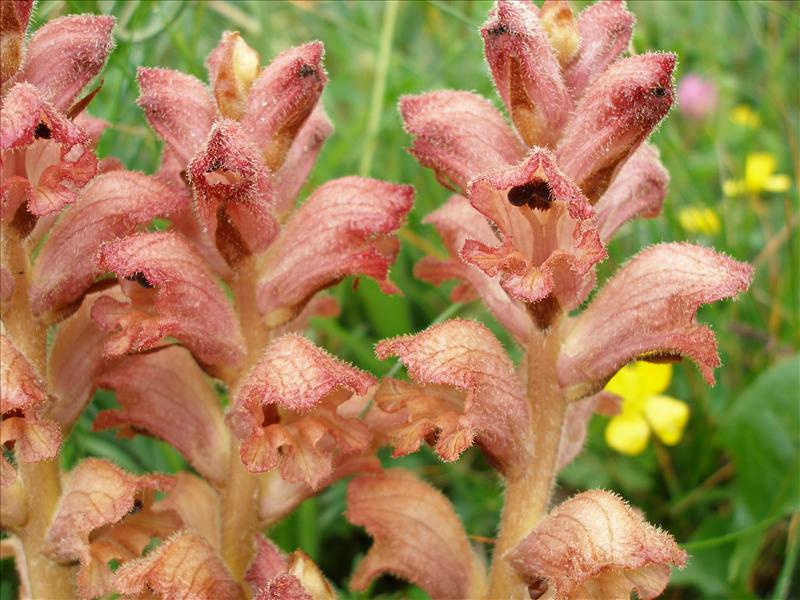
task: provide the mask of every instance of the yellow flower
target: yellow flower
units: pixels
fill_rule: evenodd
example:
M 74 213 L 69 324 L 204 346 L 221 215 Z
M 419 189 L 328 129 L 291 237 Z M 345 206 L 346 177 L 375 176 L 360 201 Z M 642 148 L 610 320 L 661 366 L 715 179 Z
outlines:
M 676 445 L 680 440 L 689 417 L 689 408 L 686 403 L 662 394 L 668 388 L 672 374 L 672 366 L 668 364 L 656 364 L 640 361 L 625 366 L 609 381 L 605 389 L 623 398 L 621 413 L 611 418 L 605 430 L 605 440 L 610 447 L 623 454 L 637 455 L 644 451 L 649 441 L 651 430 L 665 445 Z
M 699 233 L 711 235 L 718 233 L 721 227 L 720 219 L 717 213 L 713 209 L 706 207 L 701 208 L 695 207 L 688 207 L 680 209 L 678 216 L 679 221 L 684 230 L 691 233 Z
M 738 105 L 730 112 L 730 118 L 733 123 L 749 128 L 754 129 L 758 128 L 760 125 L 760 117 L 749 105 L 743 104 L 742 105 Z
M 757 194 L 764 192 L 786 192 L 791 186 L 791 180 L 789 176 L 784 174 L 774 174 L 778 163 L 772 154 L 764 152 L 749 153 L 746 159 L 744 179 L 736 180 L 726 180 L 723 184 L 723 194 L 728 197 L 744 195 L 744 193 Z

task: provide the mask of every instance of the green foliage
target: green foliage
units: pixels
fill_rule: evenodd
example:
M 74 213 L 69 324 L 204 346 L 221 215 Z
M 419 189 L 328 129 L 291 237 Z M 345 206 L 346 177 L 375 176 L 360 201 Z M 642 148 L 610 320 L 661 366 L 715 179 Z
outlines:
M 720 96 L 718 109 L 703 122 L 692 121 L 675 111 L 653 138 L 673 179 L 662 218 L 625 225 L 610 247 L 610 259 L 600 267 L 601 282 L 625 259 L 654 241 L 684 240 L 709 245 L 756 266 L 755 284 L 738 300 L 704 308 L 698 318 L 716 328 L 723 363 L 717 387 L 708 389 L 690 364 L 677 369 L 669 394 L 689 402 L 693 413 L 682 443 L 673 448 L 654 445 L 638 458 L 623 457 L 606 448 L 602 435 L 605 417 L 594 418 L 585 452 L 561 475 L 559 496 L 592 486 L 615 489 L 685 544 L 692 557 L 688 568 L 675 576 L 671 598 L 797 597 L 800 587 L 792 577 L 797 551 L 797 517 L 790 532 L 788 515 L 798 512 L 800 393 L 797 356 L 786 359 L 800 348 L 798 213 L 797 193 L 800 20 L 797 3 L 778 1 L 629 1 L 638 21 L 633 47 L 637 53 L 653 49 L 676 50 L 680 59 L 678 77 L 694 71 L 716 83 Z M 416 204 L 402 237 L 403 249 L 392 274 L 405 296 L 385 298 L 370 281 L 345 281 L 333 291 L 343 309 L 338 320 L 314 320 L 309 334 L 334 353 L 382 376 L 394 365 L 374 358 L 371 346 L 382 337 L 421 330 L 450 308 L 448 284 L 439 289 L 412 278 L 412 266 L 431 247 L 442 248 L 432 229 L 420 221 L 449 196 L 403 149 L 410 144 L 395 108 L 399 96 L 442 88 L 471 89 L 498 103 L 486 71 L 478 29 L 491 2 L 403 2 L 390 19 L 383 2 L 300 2 L 267 1 L 166 2 L 98 0 L 41 1 L 33 25 L 65 12 L 113 13 L 118 17 L 117 46 L 104 73 L 104 85 L 89 111 L 113 124 L 100 142 L 99 154 L 118 156 L 128 168 L 152 172 L 158 167 L 159 145 L 136 104 L 135 66 L 168 66 L 205 78 L 204 59 L 226 29 L 239 29 L 266 63 L 282 49 L 314 38 L 325 41 L 330 82 L 323 102 L 337 129 L 325 146 L 304 194 L 327 179 L 358 173 L 416 186 Z M 345 504 L 344 485 L 337 483 L 270 532 L 283 548 L 303 547 L 343 591 L 349 572 L 369 546 L 368 537 L 339 518 Z M 427 452 L 393 462 L 417 470 L 452 498 L 471 535 L 493 537 L 501 499 L 500 485 L 477 451 L 469 451 L 457 464 L 443 464 Z M 141 438 L 118 440 L 111 434 L 90 431 L 97 409 L 113 405 L 113 397 L 101 394 L 81 419 L 61 454 L 66 467 L 89 455 L 104 456 L 133 471 L 183 469 L 186 462 L 163 443 Z M 741 178 L 747 154 L 770 151 L 793 183 L 790 193 L 724 199 L 722 181 Z M 686 232 L 677 220 L 681 208 L 710 207 L 721 216 L 722 231 L 711 235 Z M 460 316 L 486 321 L 518 358 L 518 349 L 479 305 L 457 307 Z M 419 590 L 385 578 L 372 591 L 387 597 L 423 598 Z M 759 127 L 747 128 L 730 121 L 730 109 L 745 103 L 761 118 Z M 0 596 L 11 596 L 5 561 Z

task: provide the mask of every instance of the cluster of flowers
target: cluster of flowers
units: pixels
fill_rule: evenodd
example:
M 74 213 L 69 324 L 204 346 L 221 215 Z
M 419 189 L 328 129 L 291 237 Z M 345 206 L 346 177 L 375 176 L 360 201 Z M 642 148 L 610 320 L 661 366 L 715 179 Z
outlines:
M 580 451 L 592 412 L 619 412 L 619 397 L 602 388 L 631 361 L 694 360 L 710 384 L 719 362 L 713 333 L 694 319 L 699 306 L 747 289 L 751 268 L 705 248 L 671 243 L 650 247 L 628 262 L 577 316 L 595 284 L 595 267 L 619 225 L 637 216 L 655 217 L 663 201 L 668 176 L 646 139 L 672 106 L 673 54 L 624 57 L 634 20 L 621 1 L 602 1 L 575 17 L 565 1 L 498 2 L 482 29 L 487 61 L 514 128 L 488 101 L 470 92 L 445 91 L 404 98 L 400 107 L 416 158 L 456 194 L 429 217 L 450 252 L 448 260 L 426 257 L 416 267 L 416 276 L 435 283 L 457 278 L 454 300 L 480 298 L 523 348 L 527 357 L 517 368 L 487 327 L 458 319 L 378 344 L 377 355 L 402 359 L 411 380 L 377 379 L 329 355 L 299 334 L 311 315 L 335 315 L 338 307 L 320 291 L 355 273 L 374 278 L 386 293 L 398 292 L 387 273 L 399 249 L 395 233 L 412 207 L 411 187 L 351 176 L 324 183 L 296 208 L 296 198 L 331 127 L 319 101 L 327 80 L 319 41 L 287 50 L 265 66 L 238 33 L 226 33 L 207 59 L 209 86 L 188 75 L 156 67 L 139 69 L 140 107 L 164 144 L 160 171 L 155 176 L 126 170 L 115 158 L 98 160 L 93 149 L 106 124 L 85 112 L 99 88 L 80 94 L 101 70 L 112 47 L 112 18 L 99 16 L 64 16 L 42 27 L 25 43 L 33 0 L 0 3 L 2 46 L 2 271 L 2 442 L 14 455 L 1 461 L 3 548 L 15 556 L 24 595 L 51 597 L 153 594 L 164 598 L 333 598 L 333 588 L 305 553 L 284 554 L 261 533 L 312 494 L 349 475 L 347 518 L 373 535 L 374 543 L 350 582 L 359 591 L 384 572 L 401 575 L 437 598 L 564 598 L 655 597 L 687 557 L 670 536 L 647 523 L 617 495 L 595 489 L 549 507 L 555 474 Z M 506 482 L 506 500 L 490 570 L 443 495 L 408 471 L 382 468 L 374 452 L 390 444 L 397 456 L 415 452 L 427 442 L 448 462 L 476 443 Z M 179 450 L 197 473 L 133 475 L 102 459 L 86 459 L 67 474 L 57 468 L 58 446 L 99 386 L 115 391 L 119 408 L 98 413 L 93 427 L 162 438 Z M 223 412 L 212 379 L 225 382 L 232 401 Z M 641 415 L 623 415 L 619 427 L 641 427 Z M 168 231 L 152 231 L 155 218 L 168 220 Z

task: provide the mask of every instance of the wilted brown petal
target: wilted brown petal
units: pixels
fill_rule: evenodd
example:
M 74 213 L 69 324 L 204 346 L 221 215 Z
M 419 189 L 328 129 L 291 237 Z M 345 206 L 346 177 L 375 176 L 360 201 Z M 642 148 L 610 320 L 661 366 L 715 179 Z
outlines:
M 137 560 L 128 562 L 118 569 L 115 579 L 115 587 L 118 592 L 125 594 L 140 594 L 146 590 L 151 590 L 162 597 L 187 600 L 241 600 L 243 595 L 241 590 L 210 543 L 200 536 L 192 533 L 182 532 L 165 541 L 148 555 Z
M 124 290 L 133 303 L 125 304 L 106 296 L 95 301 L 91 317 L 112 334 L 106 346 L 106 352 L 110 357 L 151 349 L 169 335 L 183 342 L 199 360 L 207 364 L 235 364 L 244 357 L 244 342 L 236 314 L 208 268 L 182 237 L 172 233 L 141 233 L 103 244 L 95 257 L 100 268 L 115 273 L 120 279 Z
M 506 106 L 518 131 L 528 146 L 551 146 L 558 138 L 572 111 L 572 100 L 562 76 L 557 56 L 538 17 L 525 3 L 511 0 L 499 0 L 481 30 L 484 41 L 486 58 L 490 68 L 499 94 Z
M 752 267 L 706 248 L 682 243 L 652 245 L 622 267 L 598 294 L 586 310 L 568 323 L 562 352 L 558 362 L 559 381 L 570 397 L 583 397 L 601 389 L 614 373 L 626 363 L 649 354 L 686 355 L 697 364 L 707 382 L 714 383 L 713 369 L 720 364 L 713 332 L 695 321 L 696 312 L 700 305 L 734 296 L 749 287 L 753 272 Z
M 454 460 L 476 438 L 481 447 L 500 467 L 506 474 L 525 464 L 529 458 L 528 437 L 531 416 L 529 406 L 524 397 L 524 387 L 515 374 L 514 367 L 501 345 L 486 327 L 475 322 L 456 319 L 432 326 L 418 334 L 381 341 L 376 347 L 376 355 L 382 359 L 397 355 L 403 362 L 412 380 L 419 385 L 416 396 L 411 389 L 402 390 L 406 399 L 413 400 L 413 404 L 404 406 L 412 420 L 399 433 L 408 448 L 412 442 L 408 436 L 419 436 L 420 440 L 434 432 L 438 435 L 436 449 L 444 460 Z M 463 394 L 438 397 L 436 386 L 447 386 L 461 390 Z M 400 410 L 404 403 L 396 403 L 396 397 L 387 399 L 382 409 Z M 419 423 L 413 423 L 414 416 L 423 420 Z
M 256 147 L 251 143 L 238 123 L 230 120 L 216 121 L 204 144 L 188 166 L 189 179 L 194 192 L 196 212 L 203 227 L 229 264 L 234 264 L 244 256 L 265 250 L 278 233 L 278 225 L 272 214 L 272 192 L 268 173 Z
M 270 540 L 261 535 L 257 535 L 255 539 L 256 543 L 256 553 L 245 575 L 245 581 L 250 585 L 252 590 L 258 590 L 265 587 L 268 583 L 286 571 L 287 561 L 286 555 Z
M 618 168 L 647 137 L 667 113 L 673 102 L 672 74 L 676 61 L 675 54 L 655 53 L 625 58 L 611 65 L 588 90 L 576 107 L 575 116 L 569 123 L 557 148 L 558 163 L 565 174 L 574 180 L 593 203 L 606 191 Z
M 601 0 L 586 8 L 578 17 L 578 26 L 580 45 L 576 58 L 565 70 L 565 78 L 571 92 L 576 100 L 582 96 L 586 88 L 615 60 L 628 48 L 635 20 L 634 16 L 626 9 L 624 0 Z
M 652 218 L 659 215 L 666 195 L 669 176 L 660 160 L 657 148 L 647 143 L 643 143 L 622 166 L 608 189 L 600 198 L 595 207 L 597 214 L 597 225 L 602 243 L 607 243 L 622 224 L 637 216 Z
M 242 38 L 238 32 L 227 31 L 223 33 L 221 41 L 208 57 L 207 62 L 209 73 L 209 80 L 221 114 L 225 118 L 237 120 L 241 119 L 245 112 L 251 85 L 260 72 L 258 53 L 249 46 Z
M 526 148 L 506 122 L 501 114 L 484 98 L 473 93 L 458 91 L 439 91 L 416 96 L 405 96 L 400 99 L 399 106 L 405 129 L 415 139 L 410 152 L 422 165 L 432 169 L 441 184 L 463 195 L 469 181 L 484 171 L 500 168 L 517 163 L 525 154 Z
M 363 274 L 374 278 L 386 294 L 399 291 L 388 278 L 388 270 L 398 251 L 397 241 L 393 234 L 401 225 L 412 204 L 413 190 L 410 186 L 396 185 L 373 179 L 358 177 L 344 177 L 326 183 L 319 187 L 291 217 L 265 256 L 262 267 L 265 276 L 259 281 L 258 294 L 259 309 L 273 327 L 294 318 L 317 291 L 334 284 L 349 275 Z
M 155 178 L 137 172 L 125 171 L 113 171 L 96 177 L 80 190 L 76 203 L 65 212 L 53 227 L 35 262 L 29 294 L 33 312 L 40 316 L 48 312 L 55 315 L 63 313 L 81 301 L 85 293 L 102 271 L 89 258 L 103 242 L 126 236 L 147 227 L 155 216 L 168 216 L 185 208 L 185 198 L 172 193 L 169 187 Z
M 449 259 L 443 260 L 430 256 L 425 257 L 415 265 L 414 273 L 415 277 L 436 284 L 446 280 L 455 279 L 461 281 L 451 294 L 451 301 L 456 302 L 464 302 L 472 300 L 476 295 L 480 297 L 486 306 L 520 343 L 526 342 L 532 324 L 530 318 L 521 303 L 510 298 L 496 278 L 492 278 L 476 267 L 462 260 L 460 253 L 467 239 L 475 240 L 488 246 L 498 243 L 497 237 L 484 217 L 462 196 L 452 196 L 444 205 L 429 215 L 424 222 L 434 225 L 449 251 Z
M 592 267 L 607 256 L 594 224 L 594 211 L 583 194 L 559 169 L 552 154 L 545 149 L 535 148 L 525 161 L 516 166 L 478 177 L 470 185 L 469 193 L 472 205 L 496 224 L 502 236 L 502 244 L 489 246 L 477 240 L 467 240 L 462 250 L 463 259 L 483 270 L 489 276 L 499 275 L 501 285 L 510 296 L 532 304 L 553 296 L 562 308 L 570 310 L 579 304 L 594 284 Z
M 137 102 L 143 110 L 148 121 L 155 131 L 167 144 L 177 156 L 179 164 L 185 167 L 203 143 L 216 116 L 216 107 L 213 99 L 204 85 L 194 77 L 180 72 L 167 69 L 147 68 L 138 68 L 137 78 L 140 88 L 140 95 Z
M 296 550 L 286 560 L 285 571 L 274 578 L 256 594 L 255 600 L 336 600 L 337 596 L 333 588 L 313 561 L 300 550 Z
M 42 216 L 54 213 L 75 200 L 78 190 L 96 174 L 97 159 L 89 148 L 90 140 L 78 126 L 42 98 L 38 89 L 27 83 L 21 83 L 14 86 L 4 97 L 0 117 L 0 161 L 2 161 L 0 216 L 4 222 L 13 219 L 19 207 L 25 205 L 33 215 Z
M 167 441 L 186 457 L 195 469 L 206 478 L 218 484 L 225 482 L 229 461 L 229 436 L 216 395 L 190 353 L 185 348 L 169 347 L 156 353 L 130 356 L 102 374 L 97 385 L 116 391 L 121 410 L 103 410 L 97 416 L 93 426 L 95 430 L 120 428 L 120 435 L 131 435 L 144 432 Z
M 315 490 L 332 474 L 335 455 L 359 452 L 368 448 L 371 437 L 368 428 L 356 418 L 344 418 L 337 411 L 338 406 L 354 393 L 364 394 L 374 382 L 374 378 L 331 356 L 300 335 L 286 334 L 271 343 L 238 392 L 228 418 L 234 433 L 242 439 L 241 458 L 249 470 L 256 472 L 267 471 L 279 465 L 282 476 L 290 482 L 303 481 Z M 272 405 L 276 405 L 290 412 L 279 417 Z
M 606 600 L 610 598 L 629 598 L 633 590 L 642 600 L 654 598 L 662 593 L 668 583 L 671 565 L 684 567 L 687 557 L 670 535 L 644 521 L 624 500 L 612 493 L 600 490 L 593 490 L 579 494 L 557 506 L 510 554 L 510 560 L 518 572 L 531 583 L 544 581 L 554 589 L 551 596 L 558 600 Z
M 37 30 L 30 40 L 24 65 L 18 79 L 35 85 L 47 101 L 52 102 L 58 110 L 65 111 L 70 107 L 80 91 L 100 72 L 114 46 L 111 31 L 115 21 L 114 17 L 93 15 L 69 15 L 52 20 Z
M 347 498 L 348 508 L 345 515 L 352 524 L 363 526 L 374 539 L 374 543 L 351 579 L 350 588 L 360 591 L 365 590 L 373 579 L 385 573 L 397 575 L 421 587 L 433 598 L 479 598 L 484 588 L 484 567 L 470 546 L 460 521 L 448 500 L 437 490 L 407 471 L 394 469 L 378 475 L 369 475 L 356 478 L 348 485 Z

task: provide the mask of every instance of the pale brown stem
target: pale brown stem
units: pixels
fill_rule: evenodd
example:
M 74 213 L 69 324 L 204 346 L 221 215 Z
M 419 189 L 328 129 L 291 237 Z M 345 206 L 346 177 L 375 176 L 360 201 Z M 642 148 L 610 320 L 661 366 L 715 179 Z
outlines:
M 556 362 L 561 344 L 556 323 L 547 332 L 534 334 L 527 350 L 528 396 L 532 411 L 532 431 L 533 449 L 532 460 L 523 471 L 507 480 L 505 501 L 495 548 L 487 598 L 529 598 L 527 585 L 516 573 L 504 556 L 522 540 L 539 522 L 547 511 L 555 481 L 557 461 L 567 403 L 556 376 Z
M 26 519 L 23 525 L 14 528 L 22 543 L 25 556 L 27 570 L 33 598 L 67 598 L 73 595 L 73 568 L 56 563 L 45 556 L 43 552 L 46 534 L 61 493 L 60 474 L 58 458 L 29 464 L 18 460 L 17 472 L 25 491 Z M 11 230 L 3 228 L 2 235 L 3 264 L 12 272 L 14 279 L 14 294 L 2 307 L 2 319 L 7 335 L 30 362 L 43 382 L 47 381 L 46 346 L 46 328 L 32 314 L 28 299 L 28 282 L 31 266 L 24 243 Z
M 250 542 L 258 531 L 257 508 L 257 476 L 247 471 L 240 459 L 239 441 L 232 435 L 229 474 L 222 496 L 222 554 L 231 572 L 246 591 L 248 587 L 244 582 L 244 575 L 253 557 L 255 547 Z M 241 366 L 224 376 L 232 398 L 246 375 L 258 359 L 269 341 L 269 331 L 264 325 L 256 305 L 256 267 L 254 258 L 247 258 L 239 267 L 232 285 L 236 307 L 246 344 L 246 357 Z

